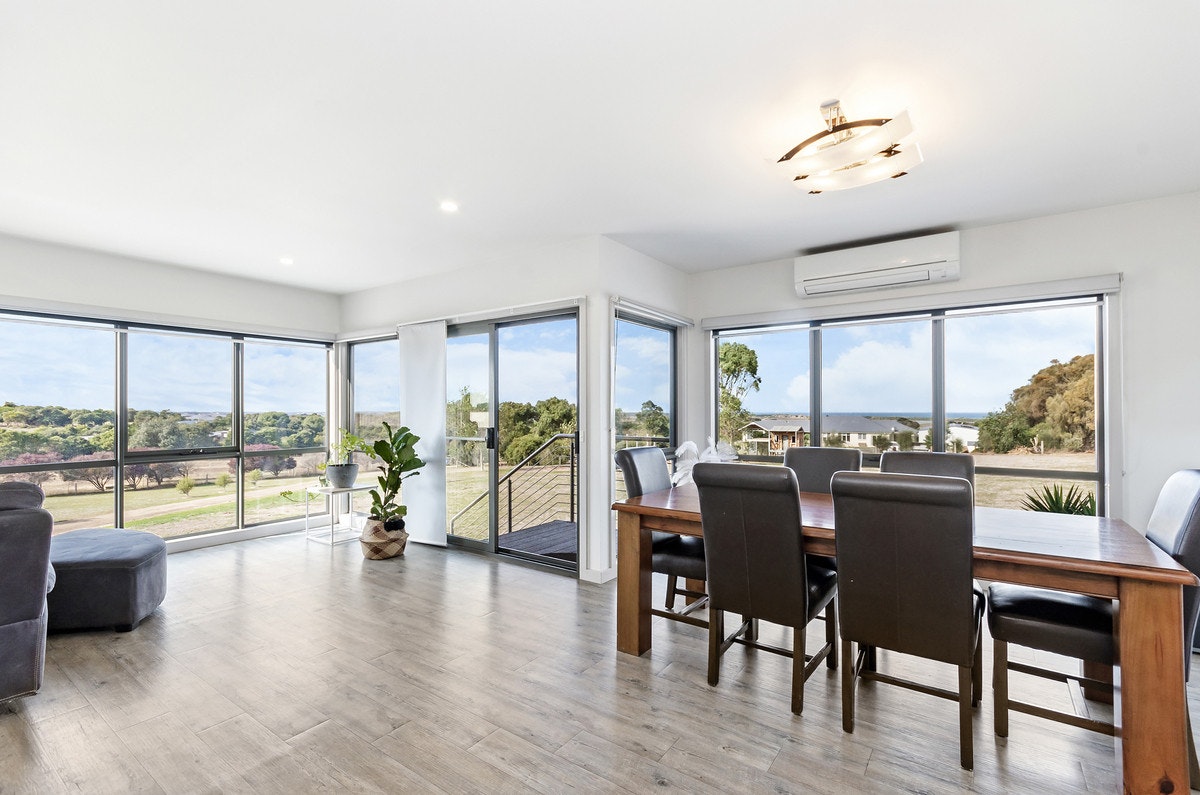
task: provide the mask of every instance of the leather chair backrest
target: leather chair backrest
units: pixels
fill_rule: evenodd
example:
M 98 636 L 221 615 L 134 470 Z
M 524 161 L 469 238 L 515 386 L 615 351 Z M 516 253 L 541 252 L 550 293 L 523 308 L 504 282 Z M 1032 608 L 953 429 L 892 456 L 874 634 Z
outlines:
M 862 463 L 862 451 L 854 448 L 818 447 L 791 447 L 785 451 L 784 464 L 796 474 L 800 492 L 830 494 L 830 482 L 833 474 L 838 471 L 860 471 Z
M 662 449 L 657 447 L 636 447 L 616 450 L 615 459 L 623 474 L 627 497 L 638 497 L 644 494 L 671 488 L 672 484 L 666 457 Z
M 973 589 L 973 497 L 971 484 L 962 478 L 865 472 L 838 472 L 832 479 L 839 586 L 839 619 L 844 639 L 958 665 L 972 664 L 976 629 Z
M 1194 574 L 1200 575 L 1200 469 L 1179 470 L 1167 480 L 1160 492 L 1148 523 L 1147 538 Z M 1200 617 L 1200 588 L 1186 585 L 1183 590 L 1184 645 L 1186 662 L 1190 662 L 1190 651 L 1197 622 Z
M 807 621 L 807 576 L 803 548 L 799 493 L 795 474 L 787 467 L 703 462 L 695 464 L 692 475 L 698 491 L 707 567 L 707 586 L 711 609 L 725 610 L 787 626 L 803 626 Z
M 889 451 L 882 454 L 880 462 L 880 472 L 956 477 L 966 479 L 974 488 L 975 482 L 975 460 L 970 454 L 921 451 Z

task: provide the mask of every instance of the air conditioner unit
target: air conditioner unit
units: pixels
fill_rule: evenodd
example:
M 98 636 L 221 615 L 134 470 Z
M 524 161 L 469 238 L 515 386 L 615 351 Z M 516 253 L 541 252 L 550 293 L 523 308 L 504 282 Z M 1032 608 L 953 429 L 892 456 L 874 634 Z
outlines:
M 805 298 L 957 280 L 959 276 L 959 232 L 949 232 L 929 236 L 797 257 L 794 262 L 795 288 L 798 296 Z

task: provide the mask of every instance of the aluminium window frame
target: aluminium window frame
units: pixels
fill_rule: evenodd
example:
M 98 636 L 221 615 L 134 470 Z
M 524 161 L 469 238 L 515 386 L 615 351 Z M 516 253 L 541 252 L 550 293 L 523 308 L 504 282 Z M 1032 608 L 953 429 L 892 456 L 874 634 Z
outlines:
M 821 391 L 824 372 L 822 357 L 822 332 L 825 328 L 928 320 L 931 324 L 931 358 L 932 382 L 931 427 L 945 427 L 947 415 L 945 400 L 945 320 L 961 316 L 1030 312 L 1061 306 L 1093 306 L 1095 311 L 1094 380 L 1095 469 L 1086 471 L 1039 468 L 976 467 L 976 475 L 1017 477 L 1090 482 L 1095 484 L 1097 516 L 1105 516 L 1109 505 L 1106 432 L 1108 415 L 1103 385 L 1107 376 L 1106 353 L 1108 346 L 1107 314 L 1111 294 L 1103 290 L 1084 290 L 1077 293 L 1067 290 L 1063 295 L 1000 299 L 975 303 L 961 303 L 938 309 L 920 308 L 841 317 L 832 315 L 800 321 L 781 319 L 778 323 L 762 322 L 746 325 L 725 325 L 718 319 L 705 324 L 708 331 L 713 378 L 710 385 L 711 417 L 709 432 L 715 436 L 719 411 L 719 348 L 723 339 L 779 331 L 808 329 L 809 338 L 810 438 L 814 446 L 822 446 L 821 416 L 824 412 Z M 772 462 L 782 459 L 778 456 L 745 455 L 742 460 Z M 934 434 L 933 451 L 945 452 L 944 434 Z M 863 456 L 864 465 L 878 466 L 880 453 Z

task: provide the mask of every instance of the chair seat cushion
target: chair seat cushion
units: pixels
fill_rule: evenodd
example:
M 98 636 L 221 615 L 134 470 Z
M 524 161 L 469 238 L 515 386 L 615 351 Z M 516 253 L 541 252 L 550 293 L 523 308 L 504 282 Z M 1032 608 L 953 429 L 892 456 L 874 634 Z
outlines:
M 680 538 L 680 534 L 662 532 L 656 531 L 652 531 L 651 535 L 652 539 L 652 551 L 657 551 L 672 544 Z
M 837 576 L 836 570 L 827 567 L 817 562 L 818 556 L 812 556 L 807 562 L 808 617 L 810 621 L 824 609 L 836 594 Z
M 1115 664 L 1113 608 L 1112 600 L 1059 591 L 1009 584 L 992 584 L 989 589 L 988 612 L 989 628 L 994 639 L 1102 664 Z
M 652 554 L 652 571 L 688 579 L 705 580 L 707 576 L 703 538 L 691 536 L 677 536 L 673 542 L 665 543 L 659 548 L 655 548 Z

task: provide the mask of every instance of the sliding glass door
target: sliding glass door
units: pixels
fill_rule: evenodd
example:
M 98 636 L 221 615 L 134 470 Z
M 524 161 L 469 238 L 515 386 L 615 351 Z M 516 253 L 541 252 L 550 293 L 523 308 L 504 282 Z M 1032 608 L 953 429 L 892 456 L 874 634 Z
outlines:
M 574 313 L 501 323 L 474 324 L 449 329 L 447 345 L 447 466 L 448 534 L 454 543 L 510 554 L 572 569 L 578 567 L 578 327 Z

